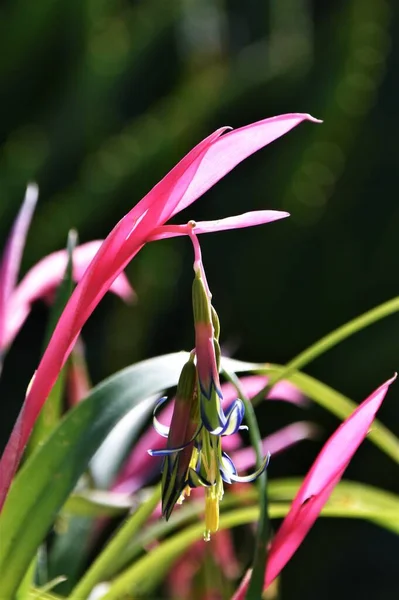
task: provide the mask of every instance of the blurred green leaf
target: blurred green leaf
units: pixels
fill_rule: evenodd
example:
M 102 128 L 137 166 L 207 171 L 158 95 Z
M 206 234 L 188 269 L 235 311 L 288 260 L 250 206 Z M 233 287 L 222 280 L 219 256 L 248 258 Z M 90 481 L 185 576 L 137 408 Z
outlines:
M 96 517 L 108 517 L 124 515 L 128 511 L 132 509 L 138 503 L 136 498 L 118 493 L 108 492 L 101 490 L 85 490 L 87 491 L 73 493 L 66 502 L 63 508 L 63 513 L 77 516 Z
M 238 371 L 244 370 L 249 372 L 267 375 L 274 381 L 280 380 L 283 373 L 285 379 L 292 383 L 307 396 L 315 402 L 342 420 L 348 417 L 358 406 L 355 402 L 331 387 L 311 376 L 299 371 L 292 372 L 292 369 L 288 370 L 286 366 L 267 363 L 263 366 L 259 363 L 250 363 L 237 361 L 237 359 L 230 363 L 231 359 L 222 358 L 222 367 L 229 371 L 229 364 L 234 364 L 233 370 Z M 395 461 L 399 464 L 399 439 L 385 426 L 378 419 L 374 419 L 372 428 L 367 437 L 371 441 Z M 270 386 L 266 386 L 264 394 L 257 394 L 256 399 L 264 396 Z
M 302 372 L 294 372 L 287 379 L 299 388 L 304 394 L 336 416 L 343 420 L 349 416 L 358 406 L 357 404 L 342 394 L 320 381 Z M 389 456 L 397 463 L 399 463 L 399 439 L 386 427 L 382 424 L 379 420 L 375 419 L 367 438 Z M 274 373 L 278 373 L 286 368 L 276 365 L 268 365 L 264 370 L 258 371 L 271 375 Z
M 48 554 L 47 571 L 47 576 L 50 581 L 61 574 L 65 576 L 65 580 L 59 584 L 57 591 L 63 596 L 68 594 L 81 573 L 82 565 L 86 564 L 90 550 L 89 543 L 93 530 L 94 518 L 86 516 L 75 516 L 62 512 L 58 517 L 56 522 L 54 539 L 52 539 Z
M 15 592 L 39 545 L 45 537 L 55 517 L 82 474 L 86 469 L 92 456 L 115 425 L 132 407 L 137 406 L 137 429 L 141 426 L 153 407 L 153 401 L 146 400 L 152 395 L 176 384 L 187 354 L 183 352 L 155 358 L 139 363 L 120 372 L 97 386 L 87 398 L 68 413 L 46 441 L 27 461 L 15 479 L 0 518 L 0 531 L 2 542 L 0 546 L 0 571 L 2 575 L 2 592 L 7 597 Z
M 175 561 L 189 546 L 203 537 L 204 524 L 200 522 L 192 525 L 161 543 L 149 553 L 145 555 L 124 571 L 112 581 L 109 591 L 104 595 L 103 600 L 122 600 L 126 594 L 149 593 L 155 589 Z M 348 518 L 363 518 L 377 522 L 381 517 L 381 511 L 384 510 L 384 525 L 395 532 L 398 522 L 399 498 L 391 494 L 356 483 L 344 482 L 343 493 L 339 494 L 342 483 L 337 486 L 338 493 L 334 492 L 330 500 L 322 511 L 322 516 Z M 220 529 L 230 528 L 247 523 L 255 522 L 259 517 L 259 506 L 253 506 L 224 512 L 220 519 Z M 290 504 L 286 502 L 272 502 L 269 506 L 270 518 L 281 518 L 285 516 L 290 508 Z M 291 499 L 300 485 L 300 481 L 290 480 L 284 490 Z M 163 522 L 165 532 L 172 525 Z M 237 495 L 236 502 L 240 501 L 241 496 Z M 257 493 L 253 488 L 254 501 Z M 198 513 L 202 508 L 198 502 Z M 153 574 L 149 578 L 148 573 Z M 283 480 L 282 486 L 286 485 Z
M 114 568 L 115 562 L 118 562 L 120 555 L 123 554 L 128 543 L 132 539 L 134 539 L 141 527 L 147 522 L 160 500 L 161 494 L 160 484 L 151 493 L 149 497 L 138 506 L 133 514 L 127 518 L 87 571 L 69 596 L 69 600 L 79 600 L 88 596 L 96 584 L 107 578 L 109 573 Z

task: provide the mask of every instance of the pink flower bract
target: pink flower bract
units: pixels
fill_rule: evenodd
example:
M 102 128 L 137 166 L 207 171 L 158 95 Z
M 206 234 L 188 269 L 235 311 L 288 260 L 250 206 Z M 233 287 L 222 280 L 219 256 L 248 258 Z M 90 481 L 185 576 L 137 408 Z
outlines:
M 60 318 L 38 368 L 0 463 L 0 505 L 1 507 L 37 417 L 84 324 L 115 279 L 142 247 L 166 221 L 196 200 L 245 158 L 280 137 L 305 120 L 317 121 L 306 114 L 289 114 L 263 120 L 222 135 L 227 128 L 219 129 L 197 145 L 127 214 L 118 223 L 105 240 L 73 293 Z
M 37 300 L 51 298 L 63 278 L 68 260 L 68 252 L 64 249 L 51 253 L 37 263 L 30 269 L 8 297 L 6 312 L 7 318 L 3 329 L 2 348 L 10 346 L 29 314 L 33 303 Z M 102 244 L 102 240 L 96 240 L 77 246 L 73 252 L 73 278 L 75 282 L 79 282 Z M 122 271 L 108 289 L 126 301 L 131 301 L 135 295 L 126 276 Z

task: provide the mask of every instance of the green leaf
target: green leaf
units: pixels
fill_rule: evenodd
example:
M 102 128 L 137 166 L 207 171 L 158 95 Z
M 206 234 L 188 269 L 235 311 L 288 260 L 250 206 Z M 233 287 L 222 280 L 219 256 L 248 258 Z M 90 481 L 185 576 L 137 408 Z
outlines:
M 356 512 L 360 516 L 372 513 L 373 517 L 365 517 L 374 522 L 395 533 L 399 534 L 399 496 L 385 490 L 369 485 L 358 482 L 344 480 L 340 482 L 334 490 L 330 498 L 327 506 L 329 510 L 332 509 L 338 510 L 345 509 Z M 276 501 L 291 501 L 296 494 L 303 480 L 296 478 L 289 478 L 287 479 L 275 480 L 270 483 L 269 488 L 269 495 L 271 500 Z
M 30 439 L 27 447 L 26 456 L 30 455 L 38 445 L 40 445 L 50 434 L 61 419 L 63 398 L 67 365 L 65 365 L 61 371 L 37 419 Z M 75 231 L 71 230 L 68 235 L 67 246 L 68 260 L 63 279 L 57 290 L 55 301 L 50 312 L 49 320 L 44 342 L 44 347 L 46 347 L 49 341 L 61 314 L 73 290 L 73 268 L 72 255 L 77 243 L 77 235 Z
M 136 595 L 143 593 L 151 593 L 161 581 L 170 568 L 183 552 L 195 542 L 203 538 L 203 522 L 197 522 L 162 542 L 124 571 L 112 581 L 109 591 L 103 596 L 102 600 L 123 600 L 127 594 Z M 387 492 L 352 482 L 340 482 L 334 491 L 331 498 L 320 514 L 325 517 L 346 518 L 362 518 L 378 523 L 383 517 L 385 527 L 397 532 L 399 508 L 399 498 Z M 251 506 L 244 508 L 229 510 L 221 515 L 220 522 L 220 530 L 258 521 L 259 516 L 259 506 Z M 282 490 L 290 500 L 295 494 L 300 484 L 300 480 L 288 480 L 288 482 L 278 482 L 273 486 L 274 481 L 269 484 L 270 496 L 277 495 L 281 496 Z M 286 515 L 290 507 L 289 502 L 274 502 L 269 505 L 270 518 L 281 518 Z M 173 522 L 161 523 L 165 534 L 173 528 Z M 257 498 L 256 490 L 252 489 L 251 493 L 255 502 Z M 191 520 L 194 511 L 192 507 L 186 507 L 190 508 L 189 516 Z M 242 500 L 238 494 L 235 499 L 237 504 Z M 196 509 L 201 513 L 201 504 L 197 503 Z M 146 542 L 155 541 L 149 537 L 147 535 Z M 384 517 L 380 516 L 384 509 Z M 229 493 L 226 499 L 233 495 Z M 187 509 L 184 507 L 179 513 Z M 150 572 L 152 577 L 147 577 Z
M 63 508 L 63 513 L 83 517 L 92 517 L 90 518 L 122 516 L 134 508 L 138 501 L 136 496 L 132 497 L 96 489 L 73 493 L 66 502 Z
M 361 483 L 349 481 L 341 481 L 335 489 L 327 505 L 322 512 L 322 516 L 338 517 L 361 518 L 368 520 L 393 532 L 399 534 L 399 497 L 389 492 Z M 169 521 L 159 520 L 152 522 L 129 542 L 110 572 L 106 572 L 108 576 L 113 576 L 123 569 L 134 569 L 133 563 L 143 554 L 143 549 L 152 545 L 155 541 L 159 542 L 183 526 L 197 523 L 203 512 L 203 499 L 193 500 L 187 502 L 175 512 Z M 303 481 L 298 478 L 289 479 L 273 480 L 268 483 L 269 509 L 269 518 L 279 518 L 285 516 L 291 502 Z M 243 506 L 259 510 L 258 503 L 258 492 L 253 485 L 249 485 L 238 494 L 231 492 L 226 493 L 220 507 L 222 512 L 222 520 L 226 513 Z M 204 524 L 200 522 L 199 531 L 203 533 Z M 161 582 L 161 576 L 156 582 Z
M 69 600 L 80 600 L 88 596 L 96 584 L 100 582 L 108 576 L 109 571 L 113 569 L 115 563 L 124 552 L 129 541 L 134 538 L 141 527 L 150 517 L 160 500 L 161 494 L 160 486 L 157 486 L 152 492 L 149 498 L 141 504 L 131 516 L 125 521 L 90 567 L 69 596 Z
M 26 462 L 14 481 L 0 517 L 0 571 L 2 575 L 1 587 L 4 597 L 13 596 L 39 545 L 45 537 L 53 522 L 56 515 L 75 486 L 82 473 L 86 470 L 91 458 L 117 422 L 133 407 L 137 406 L 137 429 L 141 426 L 153 407 L 153 400 L 148 398 L 176 384 L 181 370 L 189 354 L 182 352 L 150 359 L 127 368 L 97 386 L 87 398 L 68 413 L 44 443 Z
M 67 514 L 63 511 L 57 519 L 56 530 L 56 534 L 52 540 L 48 555 L 47 572 L 47 576 L 50 581 L 61 574 L 65 576 L 65 580 L 57 587 L 57 591 L 62 595 L 67 595 L 70 591 L 80 575 L 84 565 L 87 564 L 88 556 L 90 548 L 91 535 L 93 531 L 94 519 L 89 517 L 78 517 Z

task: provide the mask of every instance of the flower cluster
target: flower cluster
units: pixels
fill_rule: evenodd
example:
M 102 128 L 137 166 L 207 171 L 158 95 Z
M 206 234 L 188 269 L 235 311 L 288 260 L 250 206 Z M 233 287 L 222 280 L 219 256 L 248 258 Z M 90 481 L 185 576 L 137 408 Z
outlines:
M 189 233 L 193 243 L 195 255 L 194 267 L 195 275 L 192 290 L 192 297 L 195 333 L 195 348 L 183 369 L 179 380 L 171 424 L 169 428 L 162 425 L 154 415 L 154 425 L 158 433 L 168 438 L 166 449 L 148 451 L 154 456 L 164 456 L 162 472 L 162 514 L 168 519 L 176 503 L 181 503 L 185 497 L 190 495 L 190 489 L 201 486 L 206 488 L 204 540 L 208 541 L 211 534 L 219 529 L 219 504 L 223 497 L 225 483 L 254 481 L 267 466 L 270 454 L 265 457 L 260 468 L 251 475 L 239 476 L 232 460 L 222 449 L 222 437 L 234 434 L 241 429 L 245 411 L 243 400 L 236 398 L 224 412 L 222 406 L 223 397 L 219 378 L 220 358 L 220 348 L 219 344 L 220 326 L 216 311 L 212 305 L 211 296 L 204 271 L 198 239 L 193 232 L 196 223 L 191 223 Z M 164 397 L 157 405 L 156 410 L 165 401 Z

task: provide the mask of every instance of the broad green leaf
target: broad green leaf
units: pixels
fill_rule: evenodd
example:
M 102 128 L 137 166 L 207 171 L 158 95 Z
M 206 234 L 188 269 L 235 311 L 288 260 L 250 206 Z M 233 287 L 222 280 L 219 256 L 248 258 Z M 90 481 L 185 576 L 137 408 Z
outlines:
M 113 483 L 124 461 L 127 457 L 136 440 L 138 432 L 136 424 L 136 418 L 135 409 L 132 409 L 121 419 L 109 434 L 93 457 L 90 463 L 90 474 L 95 487 L 100 489 L 107 490 Z M 159 398 L 159 393 L 153 397 L 154 404 Z
M 127 368 L 97 386 L 87 398 L 68 413 L 46 441 L 28 459 L 15 479 L 0 517 L 0 571 L 2 575 L 2 592 L 5 597 L 13 596 L 38 547 L 51 527 L 56 515 L 88 465 L 90 460 L 105 438 L 120 419 L 135 406 L 137 407 L 137 428 L 141 426 L 153 407 L 153 400 L 148 398 L 176 384 L 182 367 L 187 358 L 187 353 L 181 352 L 151 359 Z
M 27 600 L 34 582 L 35 571 L 36 567 L 36 556 L 35 556 L 26 572 L 22 581 L 17 591 L 16 596 L 16 600 Z
M 108 492 L 101 490 L 85 490 L 85 491 L 73 493 L 66 502 L 62 510 L 63 513 L 82 517 L 92 517 L 90 518 L 105 517 L 122 516 L 130 510 L 134 509 L 138 501 L 136 497 L 125 496 L 118 493 Z
M 67 595 L 70 591 L 74 583 L 79 577 L 84 564 L 86 564 L 88 559 L 90 537 L 93 531 L 94 520 L 89 517 L 78 517 L 67 514 L 63 511 L 57 519 L 56 528 L 56 534 L 52 540 L 48 556 L 47 573 L 48 580 L 53 580 L 56 576 L 61 574 L 65 576 L 65 580 L 57 587 L 57 591 L 63 595 Z

